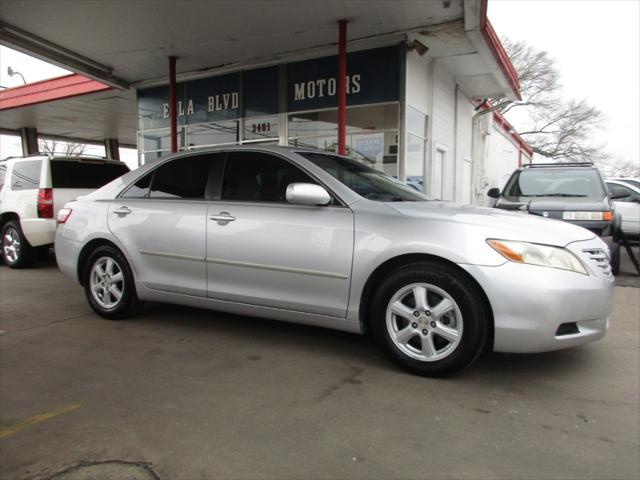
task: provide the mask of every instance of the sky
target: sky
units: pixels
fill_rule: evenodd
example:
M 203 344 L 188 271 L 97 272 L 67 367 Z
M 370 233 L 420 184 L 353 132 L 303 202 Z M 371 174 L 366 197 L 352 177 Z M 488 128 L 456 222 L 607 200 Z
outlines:
M 606 120 L 603 130 L 594 143 L 605 143 L 605 150 L 624 160 L 640 162 L 640 0 L 563 1 L 555 0 L 488 0 L 488 17 L 497 33 L 514 41 L 522 40 L 539 50 L 546 50 L 558 62 L 565 99 L 585 99 L 604 113 Z
M 28 83 L 61 76 L 72 73 L 68 71 L 17 51 L 0 46 L 0 86 L 10 88 L 23 85 L 23 79 L 18 75 L 9 76 L 7 71 L 8 67 L 20 72 Z M 22 155 L 21 143 L 19 138 L 15 136 L 0 135 L 0 158 Z M 120 148 L 121 159 L 131 168 L 135 168 L 138 166 L 137 154 L 135 150 Z M 105 152 L 104 147 L 88 146 L 84 153 L 91 155 L 104 156 Z
M 605 149 L 619 159 L 640 162 L 640 0 L 488 0 L 488 16 L 498 34 L 514 41 L 523 40 L 537 49 L 548 51 L 557 61 L 566 99 L 585 99 L 604 113 L 606 120 L 605 126 L 594 141 L 605 144 Z M 64 75 L 67 71 L 4 47 L 0 47 L 0 86 L 13 87 L 23 83 L 19 76 L 8 77 L 7 66 L 20 71 L 28 82 Z M 0 158 L 20 154 L 19 141 L 0 135 Z M 135 166 L 135 153 L 123 151 L 123 159 Z

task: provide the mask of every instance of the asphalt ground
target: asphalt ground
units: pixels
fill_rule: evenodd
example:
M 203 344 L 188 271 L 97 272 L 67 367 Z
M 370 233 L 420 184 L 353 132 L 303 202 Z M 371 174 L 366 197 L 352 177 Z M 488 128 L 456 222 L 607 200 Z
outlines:
M 161 304 L 149 304 L 138 317 L 122 322 L 105 321 L 89 311 L 82 290 L 59 272 L 51 260 L 27 271 L 0 268 L 0 479 L 153 479 L 408 478 L 534 479 L 557 478 L 603 479 L 638 479 L 640 475 L 640 419 L 639 396 L 640 368 L 640 288 L 616 286 L 611 328 L 605 339 L 576 349 L 534 355 L 485 354 L 472 368 L 444 381 L 416 377 L 395 369 L 366 337 L 322 329 Z M 637 286 L 628 258 L 624 258 L 620 284 Z

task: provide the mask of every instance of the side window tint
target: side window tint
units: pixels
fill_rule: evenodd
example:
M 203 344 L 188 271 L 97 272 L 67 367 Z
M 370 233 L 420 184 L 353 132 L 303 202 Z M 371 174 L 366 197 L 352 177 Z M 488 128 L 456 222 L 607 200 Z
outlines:
M 2 189 L 4 185 L 7 168 L 6 165 L 0 165 L 0 189 Z
M 150 193 L 150 198 L 199 199 L 204 199 L 211 164 L 213 155 L 199 155 L 176 159 L 164 164 L 157 169 L 152 181 Z
M 632 190 L 624 186 L 617 184 L 607 184 L 610 193 L 612 193 L 614 188 L 617 190 L 624 191 L 626 195 L 624 197 L 615 199 L 615 201 L 622 202 L 629 202 L 633 201 L 634 193 Z
M 11 190 L 21 190 L 38 189 L 39 187 L 42 162 L 41 160 L 36 160 L 32 161 L 16 162 L 13 168 L 11 182 Z
M 124 198 L 143 198 L 147 196 L 149 191 L 149 188 L 153 174 L 153 172 L 151 172 L 146 175 L 137 181 L 135 184 L 128 188 L 122 196 Z
M 234 152 L 229 154 L 225 169 L 222 190 L 221 200 L 273 202 L 286 202 L 286 187 L 292 183 L 317 183 L 308 175 L 298 168 L 283 159 L 267 154 L 256 152 Z

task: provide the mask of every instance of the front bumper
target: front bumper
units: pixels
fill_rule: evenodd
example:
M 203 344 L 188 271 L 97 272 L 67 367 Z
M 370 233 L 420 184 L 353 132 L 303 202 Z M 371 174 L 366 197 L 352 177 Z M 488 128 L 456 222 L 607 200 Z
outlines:
M 579 256 L 589 271 L 589 276 L 553 268 L 507 262 L 498 267 L 467 265 L 460 265 L 479 282 L 490 302 L 494 318 L 494 351 L 514 353 L 532 353 L 556 350 L 576 346 L 602 338 L 607 331 L 614 285 L 613 277 L 588 260 L 583 253 Z M 596 238 L 594 241 L 576 242 L 569 247 L 575 253 L 602 246 L 602 242 Z M 558 331 L 562 324 L 568 324 L 571 328 Z

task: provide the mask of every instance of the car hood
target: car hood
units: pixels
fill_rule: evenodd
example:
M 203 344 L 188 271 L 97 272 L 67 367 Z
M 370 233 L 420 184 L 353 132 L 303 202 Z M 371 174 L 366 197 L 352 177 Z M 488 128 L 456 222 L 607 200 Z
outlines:
M 468 225 L 473 227 L 477 234 L 482 234 L 487 238 L 500 238 L 508 240 L 517 240 L 559 246 L 564 246 L 572 242 L 594 238 L 594 234 L 586 229 L 560 221 L 527 214 L 526 212 L 511 212 L 493 208 L 477 207 L 450 202 L 436 201 L 424 202 L 400 202 L 386 203 L 392 208 L 402 215 L 419 219 Z

